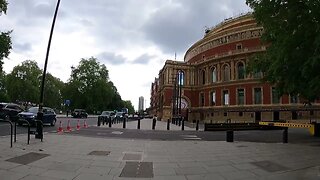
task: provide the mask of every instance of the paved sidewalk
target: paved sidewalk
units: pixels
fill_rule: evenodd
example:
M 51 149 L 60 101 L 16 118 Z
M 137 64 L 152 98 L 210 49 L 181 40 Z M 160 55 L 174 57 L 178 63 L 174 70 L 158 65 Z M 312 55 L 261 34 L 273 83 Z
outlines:
M 43 143 L 32 135 L 30 145 L 26 145 L 27 135 L 18 135 L 16 143 L 10 149 L 10 137 L 0 137 L 0 179 L 9 180 L 48 180 L 65 179 L 70 180 L 135 179 L 139 178 L 148 179 L 161 179 L 165 180 L 176 179 L 186 180 L 201 179 L 271 179 L 320 179 L 320 160 L 319 156 L 320 146 L 313 146 L 302 144 L 235 142 L 229 143 L 222 141 L 159 141 L 86 137 L 66 134 L 47 133 L 44 137 Z M 143 127 L 152 128 L 148 121 L 143 121 Z M 156 125 L 160 129 L 166 127 L 158 120 Z M 127 128 L 131 127 L 129 122 Z

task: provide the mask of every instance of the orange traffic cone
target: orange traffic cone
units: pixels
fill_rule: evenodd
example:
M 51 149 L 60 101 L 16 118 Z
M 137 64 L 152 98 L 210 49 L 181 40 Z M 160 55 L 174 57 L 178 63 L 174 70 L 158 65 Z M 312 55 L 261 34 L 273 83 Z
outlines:
M 70 125 L 70 120 L 68 120 L 67 131 L 67 132 L 71 132 L 72 130 L 72 129 Z
M 59 127 L 57 131 L 59 134 L 63 133 L 62 122 L 60 120 L 60 124 Z
M 84 128 L 88 128 L 88 126 L 86 122 L 86 120 L 84 120 L 84 125 L 83 126 Z
M 78 120 L 76 128 L 78 130 L 80 130 L 80 121 Z

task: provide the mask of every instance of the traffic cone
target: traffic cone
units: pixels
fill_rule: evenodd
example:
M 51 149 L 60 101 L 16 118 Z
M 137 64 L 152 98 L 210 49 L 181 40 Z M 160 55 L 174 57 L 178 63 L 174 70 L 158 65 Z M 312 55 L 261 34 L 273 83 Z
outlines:
M 72 129 L 70 125 L 70 120 L 68 120 L 67 131 L 67 132 L 71 132 L 72 130 Z
M 60 124 L 59 127 L 57 131 L 59 134 L 63 133 L 62 122 L 60 120 Z
M 80 121 L 78 120 L 76 128 L 78 130 L 80 130 Z
M 86 122 L 86 120 L 84 120 L 84 125 L 83 126 L 84 128 L 88 128 L 88 126 Z

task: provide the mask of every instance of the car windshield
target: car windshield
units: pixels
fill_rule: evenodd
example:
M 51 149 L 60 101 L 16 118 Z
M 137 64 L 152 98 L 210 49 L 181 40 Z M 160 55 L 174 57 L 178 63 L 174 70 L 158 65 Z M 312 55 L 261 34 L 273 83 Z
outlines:
M 38 107 L 32 107 L 28 109 L 27 112 L 36 113 L 38 112 Z

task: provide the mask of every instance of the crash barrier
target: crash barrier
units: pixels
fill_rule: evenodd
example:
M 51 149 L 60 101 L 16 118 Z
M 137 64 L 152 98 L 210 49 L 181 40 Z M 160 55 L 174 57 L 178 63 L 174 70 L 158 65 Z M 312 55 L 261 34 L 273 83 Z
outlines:
M 228 129 L 230 130 L 226 130 L 226 142 L 234 142 L 234 130 L 232 129 Z M 282 131 L 283 129 L 282 138 L 282 142 L 284 143 L 288 143 L 288 128 L 286 127 L 281 127 Z
M 232 129 L 235 130 L 239 131 L 240 130 L 273 130 L 282 129 L 282 128 L 274 126 L 262 126 L 258 123 L 205 123 L 204 126 L 204 131 L 224 131 Z
M 10 124 L 10 138 L 11 136 L 10 146 L 12 149 L 13 141 L 13 123 L 12 122 L 8 120 L 4 120 L 0 119 L 0 122 L 6 122 Z
M 269 122 L 265 121 L 263 122 L 259 122 L 259 125 L 264 126 L 271 127 L 275 127 L 292 128 L 305 128 L 309 130 L 309 131 L 312 136 L 320 137 L 320 123 L 304 123 L 306 124 L 300 123 L 302 124 L 296 123 L 287 123 L 273 122 Z

